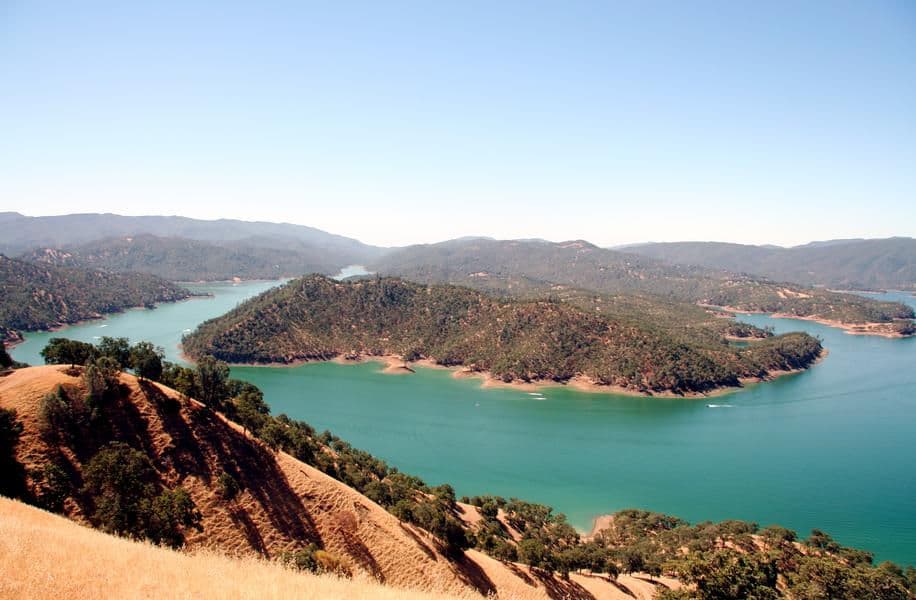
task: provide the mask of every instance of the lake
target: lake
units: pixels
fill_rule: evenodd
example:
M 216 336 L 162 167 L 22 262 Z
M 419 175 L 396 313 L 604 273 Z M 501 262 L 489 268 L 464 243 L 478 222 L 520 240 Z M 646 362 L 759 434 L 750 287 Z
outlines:
M 327 363 L 288 368 L 234 367 L 233 375 L 261 386 L 273 410 L 327 429 L 404 471 L 421 476 L 430 484 L 451 483 L 459 496 L 489 493 L 546 503 L 567 514 L 575 526 L 587 530 L 595 516 L 631 506 L 666 512 L 694 521 L 734 518 L 791 527 L 805 537 L 813 526 L 825 530 L 842 543 L 874 551 L 877 558 L 916 564 L 916 339 L 899 340 L 851 335 L 816 323 L 749 315 L 740 318 L 755 325 L 771 325 L 779 332 L 803 330 L 821 337 L 831 354 L 813 369 L 712 399 L 660 399 L 584 393 L 562 388 L 544 388 L 542 397 L 511 389 L 481 389 L 478 379 L 454 379 L 448 370 L 420 369 L 413 375 L 383 375 L 378 364 L 342 365 Z M 57 332 L 30 333 L 11 353 L 15 359 L 41 365 L 38 353 L 50 337 L 63 336 L 89 341 L 106 334 L 148 340 L 164 348 L 169 358 L 177 361 L 181 335 L 201 322 L 218 315 L 278 282 L 250 282 L 190 286 L 214 296 L 161 306 L 154 310 L 133 310 Z M 916 305 L 912 295 L 889 293 L 879 297 Z

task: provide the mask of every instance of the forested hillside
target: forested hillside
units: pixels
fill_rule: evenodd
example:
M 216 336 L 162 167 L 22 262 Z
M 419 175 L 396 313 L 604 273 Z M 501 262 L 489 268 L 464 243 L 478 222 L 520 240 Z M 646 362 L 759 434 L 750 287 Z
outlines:
M 21 259 L 61 266 L 73 266 L 119 272 L 144 272 L 175 281 L 203 281 L 228 280 L 237 277 L 243 279 L 272 279 L 311 273 L 334 274 L 349 262 L 305 243 L 290 241 L 284 249 L 257 246 L 253 241 L 226 241 L 212 242 L 173 237 L 161 237 L 143 234 L 137 236 L 105 239 L 70 248 L 39 248 L 24 254 Z
M 520 278 L 570 286 L 606 294 L 637 292 L 704 305 L 727 306 L 749 311 L 775 312 L 822 319 L 846 324 L 867 323 L 892 323 L 897 319 L 913 319 L 914 312 L 904 304 L 880 302 L 848 294 L 841 294 L 690 265 L 670 264 L 640 255 L 603 249 L 583 241 L 556 243 L 540 241 L 474 239 L 415 246 L 393 251 L 372 264 L 373 271 L 421 282 L 452 283 L 486 290 L 494 287 L 490 280 L 509 283 Z M 510 286 L 505 292 L 513 295 L 517 290 Z
M 159 302 L 170 302 L 187 298 L 191 295 L 188 290 L 152 275 L 136 273 L 110 273 L 91 269 L 65 268 L 39 264 L 13 259 L 0 255 L 0 328 L 7 330 L 33 330 L 46 329 L 98 317 L 106 313 L 117 312 L 130 307 L 151 306 Z
M 916 289 L 916 239 L 903 237 L 883 239 L 855 240 L 837 240 L 787 248 L 710 242 L 684 242 L 647 244 L 629 247 L 626 251 L 678 264 L 695 265 L 763 276 L 779 281 L 788 281 L 806 285 L 824 286 L 836 289 L 898 289 L 907 290 Z
M 309 276 L 291 282 L 246 302 L 223 316 L 206 322 L 183 340 L 185 351 L 194 358 L 208 355 L 233 363 L 290 363 L 303 360 L 327 360 L 338 356 L 397 355 L 409 361 L 426 358 L 447 366 L 462 366 L 507 381 L 567 381 L 580 377 L 598 385 L 614 385 L 641 392 L 701 392 L 724 386 L 738 386 L 742 377 L 762 377 L 773 371 L 808 367 L 821 353 L 820 342 L 804 333 L 767 337 L 746 348 L 735 348 L 720 337 L 683 335 L 683 330 L 653 324 L 651 318 L 620 320 L 558 300 L 510 300 L 494 298 L 466 288 L 447 285 L 424 286 L 389 277 L 342 283 L 319 276 Z M 757 329 L 746 333 L 766 336 Z

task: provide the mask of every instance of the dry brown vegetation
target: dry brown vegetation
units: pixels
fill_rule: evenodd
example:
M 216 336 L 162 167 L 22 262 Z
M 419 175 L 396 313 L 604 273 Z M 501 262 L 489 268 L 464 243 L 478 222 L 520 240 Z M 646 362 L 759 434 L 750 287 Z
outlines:
M 147 453 L 164 487 L 181 486 L 189 492 L 202 515 L 203 531 L 187 531 L 187 549 L 204 557 L 198 566 L 185 556 L 117 539 L 107 551 L 115 561 L 102 566 L 78 545 L 93 545 L 93 533 L 77 528 L 59 530 L 57 541 L 38 542 L 40 529 L 25 525 L 24 533 L 35 529 L 35 544 L 20 540 L 1 554 L 18 558 L 4 563 L 6 585 L 38 586 L 27 597 L 41 597 L 47 587 L 49 597 L 74 597 L 159 595 L 207 596 L 170 580 L 189 570 L 199 569 L 218 591 L 230 589 L 226 573 L 234 572 L 241 591 L 219 596 L 286 595 L 283 581 L 300 576 L 277 570 L 276 581 L 270 581 L 269 570 L 279 568 L 262 562 L 313 543 L 339 557 L 356 579 L 366 579 L 403 588 L 463 596 L 481 594 L 512 598 L 650 598 L 657 585 L 639 577 L 621 577 L 615 582 L 603 577 L 572 574 L 570 580 L 468 551 L 456 560 L 447 559 L 436 539 L 423 530 L 403 522 L 351 488 L 284 453 L 271 450 L 216 413 L 166 387 L 124 374 L 120 375 L 121 397 L 106 409 L 113 437 Z M 0 379 L 0 407 L 15 409 L 24 429 L 16 458 L 32 471 L 54 460 L 78 480 L 91 449 L 75 444 L 65 446 L 47 442 L 39 432 L 39 404 L 44 396 L 60 386 L 76 395 L 84 393 L 78 367 L 45 366 L 17 370 Z M 15 540 L 13 523 L 26 517 L 9 501 L 0 506 L 5 539 Z M 217 478 L 225 471 L 237 478 L 242 491 L 230 501 L 218 494 Z M 89 523 L 78 502 L 70 498 L 64 506 L 65 514 L 80 523 Z M 376 595 L 371 586 L 340 592 L 338 596 Z M 332 578 L 311 579 L 329 586 L 346 585 Z M 242 563 L 231 563 L 225 555 L 247 559 Z M 3 595 L 23 595 L 6 586 Z M 117 544 L 126 544 L 136 551 L 117 550 Z M 333 586 L 321 597 L 335 597 Z M 156 557 L 144 560 L 141 553 L 155 553 Z M 108 585 L 122 586 L 120 595 Z M 85 533 L 88 539 L 67 532 Z
M 215 551 L 203 549 L 188 553 L 174 551 L 152 545 L 107 535 L 78 525 L 60 517 L 12 500 L 0 498 L 0 553 L 4 558 L 0 563 L 0 598 L 58 599 L 63 598 L 247 598 L 360 599 L 364 598 L 422 600 L 441 598 L 471 598 L 480 596 L 469 590 L 463 594 L 448 595 L 406 590 L 382 585 L 368 578 L 348 580 L 329 575 L 316 575 L 290 570 L 277 563 L 254 557 L 242 558 L 230 557 Z

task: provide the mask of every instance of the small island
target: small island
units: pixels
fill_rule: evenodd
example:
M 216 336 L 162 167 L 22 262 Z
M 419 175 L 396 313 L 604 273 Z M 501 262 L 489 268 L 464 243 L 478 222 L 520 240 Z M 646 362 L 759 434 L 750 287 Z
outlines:
M 498 298 L 455 285 L 422 285 L 395 278 L 377 278 L 343 283 L 317 274 L 291 281 L 249 300 L 223 316 L 205 322 L 183 340 L 184 353 L 195 359 L 208 355 L 233 364 L 288 365 L 311 361 L 392 357 L 402 365 L 414 362 L 457 368 L 502 384 L 569 384 L 617 392 L 684 395 L 705 394 L 809 367 L 824 354 L 820 341 L 804 332 L 775 336 L 760 330 L 741 332 L 759 340 L 745 347 L 734 346 L 720 333 L 711 343 L 698 325 L 696 335 L 685 336 L 673 325 L 664 325 L 647 318 L 642 321 L 621 320 L 556 299 L 526 300 Z

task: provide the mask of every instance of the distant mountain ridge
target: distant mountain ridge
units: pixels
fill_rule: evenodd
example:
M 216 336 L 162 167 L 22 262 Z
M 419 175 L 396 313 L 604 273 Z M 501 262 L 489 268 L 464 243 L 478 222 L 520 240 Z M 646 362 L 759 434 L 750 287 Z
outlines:
M 846 289 L 895 289 L 916 290 L 916 238 L 895 237 L 883 239 L 857 239 L 820 241 L 788 248 L 712 242 L 689 242 L 655 243 L 627 247 L 627 251 L 675 264 L 692 265 L 764 276 L 774 280 Z
M 883 303 L 848 294 L 839 294 L 807 287 L 781 283 L 732 271 L 679 263 L 673 264 L 649 256 L 600 248 L 583 240 L 556 243 L 513 240 L 453 241 L 438 244 L 414 246 L 391 251 L 370 265 L 371 271 L 426 283 L 451 283 L 515 295 L 521 290 L 508 287 L 501 290 L 492 283 L 522 278 L 594 291 L 603 294 L 649 294 L 677 301 L 734 308 L 751 312 L 780 313 L 797 317 L 814 318 L 845 324 L 881 323 L 906 328 L 907 322 L 895 323 L 898 319 L 912 319 L 915 315 L 910 307 L 897 303 Z
M 148 233 L 135 236 L 108 238 L 68 248 L 38 248 L 19 257 L 37 263 L 100 269 L 116 272 L 144 272 L 175 281 L 209 281 L 234 279 L 272 279 L 296 276 L 308 273 L 334 274 L 343 266 L 341 257 L 307 244 L 290 241 L 286 249 L 259 246 L 257 240 L 221 241 L 212 242 L 175 237 L 158 237 Z
M 129 216 L 93 213 L 34 217 L 9 212 L 0 214 L 0 223 L 3 227 L 3 235 L 0 239 L 0 252 L 10 255 L 15 255 L 41 247 L 60 248 L 75 246 L 102 239 L 127 237 L 148 234 L 161 237 L 177 237 L 210 242 L 243 241 L 251 246 L 286 250 L 305 244 L 343 264 L 362 264 L 380 255 L 385 250 L 349 238 L 306 226 L 282 223 L 254 222 L 227 219 L 213 220 L 202 220 L 176 216 Z

